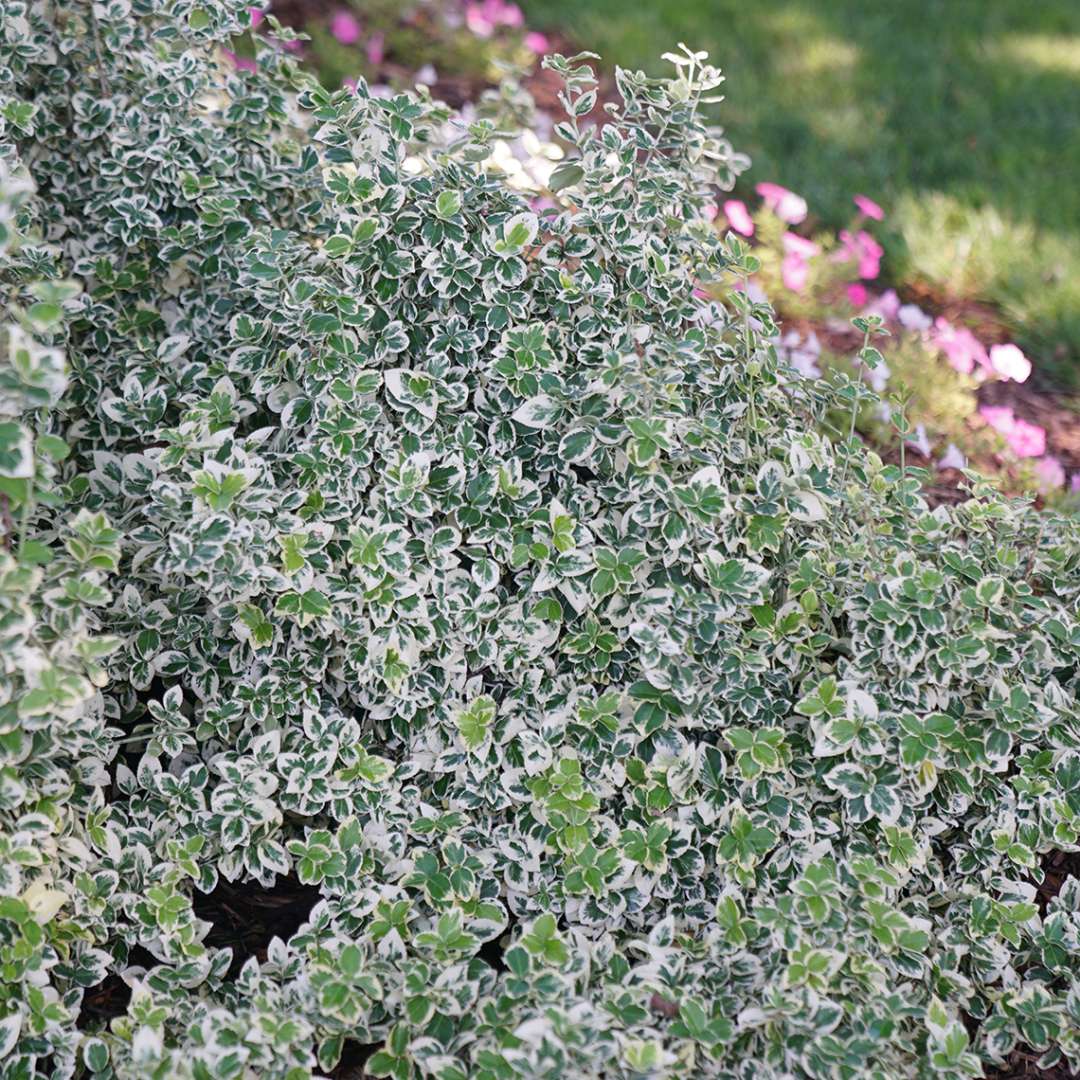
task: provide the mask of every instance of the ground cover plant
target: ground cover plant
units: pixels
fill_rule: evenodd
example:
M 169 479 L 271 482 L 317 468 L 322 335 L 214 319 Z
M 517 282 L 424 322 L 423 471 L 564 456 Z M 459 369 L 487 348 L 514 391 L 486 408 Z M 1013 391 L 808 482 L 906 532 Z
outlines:
M 716 224 L 750 237 L 761 268 L 748 282 L 775 302 L 786 327 L 781 346 L 795 366 L 816 372 L 835 366 L 853 372 L 860 339 L 848 322 L 852 314 L 881 314 L 889 330 L 885 360 L 870 377 L 875 390 L 885 398 L 904 397 L 914 433 L 906 449 L 934 472 L 927 491 L 932 499 L 955 499 L 963 465 L 997 477 L 1005 488 L 1076 506 L 1080 497 L 1080 401 L 1059 389 L 1068 379 L 1068 348 L 1042 340 L 1029 357 L 1014 338 L 1031 341 L 1037 317 L 1022 318 L 979 276 L 955 271 L 971 263 L 999 272 L 1005 264 L 1039 280 L 1038 295 L 1060 288 L 1060 266 L 1043 248 L 1007 229 L 1008 243 L 993 239 L 1001 230 L 982 216 L 958 232 L 937 214 L 932 220 L 936 260 L 951 267 L 947 281 L 912 260 L 905 237 L 926 248 L 912 233 L 910 186 L 915 165 L 898 153 L 889 157 L 890 182 L 860 165 L 865 155 L 844 155 L 845 168 L 833 168 L 822 138 L 813 161 L 770 143 L 776 118 L 830 117 L 830 94 L 864 90 L 863 108 L 884 90 L 877 79 L 867 88 L 845 63 L 845 44 L 806 19 L 771 20 L 767 4 L 755 15 L 769 24 L 770 57 L 792 51 L 791 65 L 841 63 L 835 81 L 799 87 L 800 106 L 773 109 L 778 80 L 740 77 L 725 116 L 735 116 L 739 136 L 756 146 L 757 167 L 740 180 L 740 198 L 726 198 Z M 564 149 L 551 133 L 557 88 L 534 60 L 553 40 L 531 28 L 521 7 L 506 0 L 443 0 L 405 7 L 370 1 L 278 0 L 270 10 L 305 35 L 288 47 L 329 86 L 352 85 L 362 75 L 376 97 L 421 83 L 437 98 L 482 112 L 488 99 L 522 104 L 510 88 L 522 84 L 537 101 L 537 108 L 518 118 L 529 129 L 523 137 L 495 142 L 492 156 L 512 183 L 534 193 L 534 210 L 553 204 L 547 182 Z M 956 123 L 975 124 L 975 117 L 930 98 L 923 106 L 928 129 L 921 136 L 941 153 Z M 861 409 L 856 430 L 891 458 L 890 405 Z M 1002 47 L 1026 29 L 1049 24 L 1052 13 L 1001 23 L 986 8 L 981 32 Z M 761 30 L 754 21 L 738 20 L 722 46 L 739 71 Z M 768 178 L 771 173 L 806 180 L 811 166 L 828 174 L 828 197 L 820 204 L 820 182 L 810 200 Z M 936 36 L 935 45 L 949 61 L 945 81 L 959 78 L 953 53 L 962 48 L 952 33 Z M 918 3 L 891 10 L 884 27 L 895 37 L 917 15 Z M 617 19 L 600 37 L 624 33 L 631 53 L 639 14 Z M 590 5 L 583 5 L 566 24 L 552 23 L 561 36 L 567 26 L 587 33 Z M 843 184 L 854 181 L 886 189 L 886 207 Z M 590 118 L 603 121 L 603 104 L 615 95 L 614 83 L 606 76 Z M 932 184 L 955 183 L 966 169 L 939 165 Z M 688 31 L 698 19 L 710 30 L 702 12 L 690 4 L 682 13 Z M 236 44 L 235 64 L 252 65 L 247 37 Z M 770 105 L 762 114 L 747 111 L 745 96 Z M 882 141 L 866 126 L 867 154 Z M 257 34 L 267 12 L 252 8 Z M 529 5 L 529 18 L 544 17 L 545 8 Z M 965 188 L 963 200 L 986 200 Z M 983 79 L 982 59 L 969 58 Z M 502 78 L 497 95 L 488 89 Z M 999 165 L 983 174 L 997 177 Z M 935 203 L 929 194 L 918 205 Z
M 1080 522 L 1009 499 L 972 475 L 967 501 L 931 509 L 903 449 L 911 428 L 897 410 L 898 464 L 886 464 L 852 435 L 879 359 L 877 318 L 863 318 L 859 373 L 801 380 L 777 346 L 773 312 L 746 287 L 760 263 L 736 234 L 719 234 L 707 212 L 747 163 L 702 117 L 720 78 L 701 55 L 683 51 L 665 80 L 619 71 L 621 104 L 603 130 L 582 124 L 596 92 L 585 58 L 548 60 L 566 85 L 555 205 L 541 212 L 485 164 L 501 131 L 493 120 L 460 121 L 427 96 L 322 89 L 282 47 L 260 46 L 253 71 L 222 55 L 251 24 L 246 6 L 223 0 L 141 0 L 37 7 L 6 0 L 0 7 L 5 342 L 0 453 L 3 697 L 0 701 L 0 1076 L 309 1077 L 360 1059 L 368 1075 L 402 1077 L 973 1077 L 1016 1053 L 1080 1065 L 1080 888 L 1067 871 L 1080 844 Z M 218 942 L 234 895 L 278 897 L 288 884 L 290 930 L 238 954 Z M 839 411 L 852 426 L 830 441 L 821 423 Z

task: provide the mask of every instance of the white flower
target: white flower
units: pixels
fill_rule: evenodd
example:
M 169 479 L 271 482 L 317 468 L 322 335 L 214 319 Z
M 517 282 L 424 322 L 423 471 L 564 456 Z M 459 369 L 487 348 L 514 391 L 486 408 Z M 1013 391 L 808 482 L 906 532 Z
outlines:
M 938 462 L 938 468 L 943 469 L 965 469 L 967 464 L 966 457 L 951 441 L 947 446 L 945 451 Z
M 933 319 L 915 304 L 905 304 L 898 309 L 897 318 L 903 328 L 913 332 L 922 332 L 928 330 L 933 324 Z

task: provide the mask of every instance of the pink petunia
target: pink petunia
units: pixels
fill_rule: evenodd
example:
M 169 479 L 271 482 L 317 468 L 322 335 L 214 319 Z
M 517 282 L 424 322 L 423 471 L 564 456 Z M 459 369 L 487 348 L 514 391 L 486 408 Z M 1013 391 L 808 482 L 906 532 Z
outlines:
M 813 241 L 789 231 L 784 233 L 782 240 L 786 254 L 796 254 L 805 259 L 813 257 L 820 253 L 820 247 Z
M 802 292 L 807 283 L 809 272 L 809 266 L 804 256 L 794 252 L 784 256 L 781 265 L 781 277 L 785 287 L 794 292 Z
M 361 25 L 355 16 L 350 12 L 340 8 L 334 14 L 331 20 L 330 29 L 333 36 L 340 44 L 351 45 L 357 43 L 361 36 Z
M 478 37 L 487 38 L 499 27 L 521 28 L 524 22 L 523 15 L 519 6 L 512 3 L 508 4 L 503 0 L 475 0 L 466 5 L 465 20 L 467 28 Z
M 1006 440 L 1013 451 L 1018 457 L 1039 457 L 1046 453 L 1046 429 L 1017 417 L 1010 434 L 1006 435 Z
M 1007 434 L 1012 428 L 1015 423 L 1013 408 L 1005 406 L 992 406 L 986 405 L 980 407 L 979 414 L 990 427 L 1002 434 Z
M 880 260 L 883 254 L 883 248 L 870 234 L 862 230 L 856 235 L 860 245 L 860 253 L 858 273 L 861 278 L 871 280 L 877 277 L 880 271 Z
M 751 237 L 754 233 L 754 224 L 746 205 L 741 200 L 732 199 L 724 201 L 723 211 L 732 230 L 745 237 Z
M 846 291 L 848 299 L 853 307 L 861 309 L 867 304 L 868 294 L 866 287 L 861 282 L 853 282 L 846 285 Z
M 1046 494 L 1064 487 L 1066 478 L 1064 469 L 1060 461 L 1052 455 L 1047 455 L 1036 462 L 1034 469 L 1040 489 Z
M 263 19 L 265 13 L 263 9 L 253 7 L 248 8 L 250 16 L 252 29 L 253 28 L 257 27 Z
M 385 39 L 384 35 L 381 31 L 374 33 L 370 36 L 365 44 L 365 54 L 370 64 L 377 67 L 383 62 L 385 50 L 384 49 Z
M 901 303 L 899 298 L 894 289 L 890 289 L 875 298 L 867 307 L 868 313 L 878 315 L 887 321 L 893 321 L 897 319 Z
M 1069 489 L 1071 493 L 1080 493 L 1080 472 L 1074 472 L 1071 477 L 1070 482 Z
M 777 184 L 769 182 L 764 182 L 757 185 L 755 190 L 762 198 L 767 208 L 771 210 L 783 221 L 788 224 L 799 224 L 806 218 L 808 209 L 806 202 L 802 197 Z
M 707 222 L 711 223 L 715 221 L 719 215 L 719 208 L 714 204 L 709 203 L 702 208 L 702 215 Z
M 961 374 L 971 374 L 977 364 L 984 368 L 989 368 L 990 360 L 984 347 L 967 328 L 955 326 L 943 317 L 938 316 L 935 322 L 929 338 L 931 344 L 945 355 L 950 365 Z
M 862 214 L 874 220 L 881 221 L 884 217 L 884 212 L 880 205 L 866 196 L 861 194 L 854 195 L 853 201 Z
M 520 7 L 515 3 L 502 5 L 500 23 L 505 26 L 516 29 L 522 28 L 524 22 L 524 18 Z
M 465 20 L 467 28 L 475 35 L 482 38 L 489 38 L 494 31 L 495 25 L 485 12 L 485 5 L 481 3 L 470 3 L 466 5 Z
M 545 55 L 550 50 L 550 43 L 545 35 L 536 31 L 531 31 L 525 34 L 523 41 L 524 47 L 536 55 Z
M 980 415 L 988 425 L 1004 437 L 1008 445 L 1018 457 L 1041 457 L 1046 451 L 1046 429 L 1014 416 L 1013 408 L 1005 406 L 982 406 L 979 410 Z
M 1030 376 L 1032 367 L 1030 362 L 1016 344 L 992 345 L 989 352 L 989 363 L 994 372 L 1006 380 L 1011 380 L 1022 383 Z
M 869 233 L 863 231 L 853 234 L 847 230 L 842 230 L 839 235 L 841 246 L 834 257 L 839 261 L 853 261 L 857 263 L 857 272 L 859 277 L 869 280 L 876 278 L 880 271 L 880 260 L 883 254 L 883 249 Z
M 229 59 L 237 70 L 255 71 L 257 66 L 254 60 L 250 58 L 240 56 L 229 50 L 221 50 L 227 59 Z

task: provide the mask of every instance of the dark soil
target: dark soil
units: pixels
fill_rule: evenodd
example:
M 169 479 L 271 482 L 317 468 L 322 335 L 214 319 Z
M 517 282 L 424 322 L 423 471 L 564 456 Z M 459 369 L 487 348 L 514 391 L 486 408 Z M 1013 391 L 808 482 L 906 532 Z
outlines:
M 1048 1069 L 1040 1069 L 1037 1065 L 1040 1054 L 1026 1047 L 1016 1047 L 1009 1056 L 1004 1066 L 985 1072 L 986 1080 L 1077 1080 L 1078 1074 L 1070 1070 L 1063 1062 Z
M 1054 851 L 1044 856 L 1041 865 L 1043 879 L 1037 887 L 1037 901 L 1040 907 L 1040 913 L 1045 916 L 1048 909 L 1050 900 L 1057 896 L 1068 877 L 1080 878 L 1080 852 L 1058 852 Z
M 328 1073 L 330 1080 L 359 1080 L 370 1075 L 366 1070 L 366 1064 L 369 1058 L 380 1048 L 381 1044 L 363 1044 L 353 1041 L 347 1041 L 344 1045 L 342 1056 L 337 1066 Z
M 206 945 L 218 948 L 229 947 L 234 951 L 229 976 L 234 978 L 247 959 L 252 956 L 264 961 L 267 947 L 274 936 L 286 942 L 306 920 L 311 910 L 321 898 L 318 887 L 301 884 L 294 876 L 279 879 L 272 888 L 266 888 L 254 882 L 233 884 L 222 880 L 210 894 L 194 893 L 193 908 L 196 917 L 214 924 L 206 939 Z
M 75 1026 L 84 1031 L 95 1031 L 107 1026 L 109 1021 L 125 1014 L 132 996 L 131 988 L 116 973 L 110 973 L 102 982 L 86 991 Z

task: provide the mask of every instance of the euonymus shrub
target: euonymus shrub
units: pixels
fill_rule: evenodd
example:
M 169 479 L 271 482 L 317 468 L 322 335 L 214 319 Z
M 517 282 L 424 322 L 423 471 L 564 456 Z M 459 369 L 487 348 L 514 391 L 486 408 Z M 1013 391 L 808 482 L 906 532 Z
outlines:
M 621 104 L 603 129 L 578 127 L 596 92 L 582 59 L 550 61 L 566 82 L 558 210 L 536 213 L 483 165 L 497 123 L 463 124 L 424 97 L 322 91 L 270 47 L 253 73 L 232 71 L 214 51 L 248 24 L 237 0 L 0 3 L 0 88 L 9 193 L 0 468 L 4 521 L 0 590 L 4 682 L 0 719 L 0 1077 L 306 1077 L 331 1071 L 349 1042 L 371 1047 L 370 1075 L 448 1080 L 550 1077 L 972 1077 L 1020 1044 L 1080 1063 L 1080 886 L 1037 897 L 1043 855 L 1080 848 L 1080 529 L 973 484 L 968 502 L 929 510 L 917 475 L 820 433 L 824 419 L 858 407 L 859 385 L 801 381 L 777 363 L 770 310 L 736 291 L 730 310 L 699 300 L 698 285 L 746 279 L 750 254 L 710 232 L 700 209 L 745 163 L 701 118 L 718 74 L 687 53 L 667 81 L 620 71 Z M 299 932 L 246 959 L 237 975 L 192 905 L 222 880 L 264 889 L 289 874 L 320 894 Z M 85 995 L 112 974 L 133 989 L 125 1015 L 76 1021 Z

